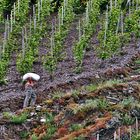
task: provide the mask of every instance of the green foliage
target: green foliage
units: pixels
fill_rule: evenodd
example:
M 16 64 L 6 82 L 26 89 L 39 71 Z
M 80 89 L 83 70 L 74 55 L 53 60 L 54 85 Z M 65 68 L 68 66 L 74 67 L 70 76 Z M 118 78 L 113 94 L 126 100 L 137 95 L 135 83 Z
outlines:
M 76 70 L 76 72 L 81 72 L 81 70 L 79 69 L 81 69 L 84 56 L 85 50 L 87 46 L 87 45 L 89 42 L 91 35 L 92 37 L 93 32 L 95 32 L 96 25 L 97 25 L 100 12 L 100 9 L 98 0 L 94 0 L 93 2 L 92 0 L 92 5 L 91 5 L 92 7 L 89 12 L 89 20 L 87 21 L 85 21 L 84 26 L 84 33 L 81 37 L 79 41 L 80 42 L 77 42 L 73 48 L 73 52 L 75 61 L 77 65 Z
M 98 104 L 98 101 L 96 100 L 89 99 L 91 100 L 86 100 L 84 104 L 81 105 L 76 108 L 73 109 L 73 113 L 76 114 L 79 112 L 86 112 L 92 109 L 93 109 L 97 108 Z
M 16 17 L 15 22 L 13 20 L 13 29 L 11 33 L 10 31 L 9 37 L 6 44 L 5 49 L 5 51 L 3 55 L 2 59 L 0 63 L 0 81 L 3 82 L 4 82 L 4 77 L 5 77 L 8 66 L 12 52 L 16 50 L 17 49 L 19 44 L 17 43 L 20 43 L 16 40 L 19 40 L 19 37 L 21 29 L 23 25 L 27 19 L 27 15 L 29 8 L 29 1 L 27 0 L 21 0 L 20 3 L 20 7 L 19 9 L 22 11 L 18 12 L 18 8 L 17 4 L 16 2 L 15 17 Z M 6 0 L 5 3 L 2 3 L 7 7 L 2 7 L 4 8 L 8 8 L 10 6 L 7 4 L 13 4 L 10 1 Z M 13 8 L 12 11 L 13 13 Z M 6 10 L 8 9 L 4 9 Z
M 3 22 L 5 17 L 6 17 L 7 13 L 8 15 L 12 9 L 12 6 L 15 1 L 16 0 L 0 0 L 0 22 Z
M 42 139 L 44 140 L 48 140 L 51 139 L 54 134 L 56 131 L 56 126 L 54 125 L 49 125 L 49 127 L 48 127 L 46 136 Z
M 66 36 L 67 32 L 67 29 L 63 26 L 61 26 L 61 30 L 63 31 L 57 32 L 56 32 L 54 36 L 55 46 L 54 45 L 52 52 L 53 50 L 53 54 L 56 60 L 59 61 L 63 60 L 64 59 L 63 56 L 63 52 L 64 50 L 63 45 L 63 41 Z
M 31 137 L 31 140 L 38 140 L 38 138 L 34 133 Z
M 105 37 L 105 31 L 106 26 L 104 24 L 101 31 L 99 32 L 98 37 L 100 43 L 100 47 L 98 47 L 97 52 L 100 58 L 105 59 L 109 58 L 115 54 L 119 49 L 120 48 L 127 44 L 130 40 L 132 35 L 136 38 L 138 38 L 140 35 L 140 31 L 139 33 L 140 28 L 139 23 L 140 14 L 139 10 L 132 10 L 132 13 L 126 17 L 124 19 L 124 31 L 123 35 L 121 31 L 121 34 L 119 29 L 118 34 L 117 32 L 118 20 L 120 16 L 121 12 L 125 15 L 125 10 L 123 11 L 121 11 L 121 7 L 123 3 L 121 0 L 117 2 L 117 7 L 113 7 L 112 9 L 113 10 L 108 12 L 109 17 L 108 18 L 108 26 L 106 34 L 106 40 Z M 102 22 L 105 23 L 105 22 L 106 21 Z M 121 24 L 121 21 L 120 22 Z
M 139 59 L 135 61 L 136 64 L 140 64 L 140 60 Z
M 91 92 L 95 91 L 98 87 L 97 85 L 92 84 L 85 87 L 85 89 L 86 91 Z
M 21 53 L 17 59 L 17 70 L 22 74 L 24 74 L 32 70 L 33 62 L 34 62 L 34 58 L 31 50 L 27 52 L 25 57 L 23 58 L 22 54 Z
M 3 112 L 3 118 L 10 119 L 11 118 L 11 114 L 8 112 Z
M 103 110 L 108 109 L 106 108 L 110 105 L 109 104 L 106 99 L 99 99 L 97 100 L 98 104 L 97 105 L 98 109 L 102 111 Z
M 41 37 L 43 36 L 46 31 L 46 26 L 43 25 L 46 24 L 46 17 L 50 15 L 50 13 L 52 10 L 51 6 L 50 5 L 50 1 L 41 1 L 43 2 L 42 5 L 42 9 L 40 15 L 40 19 L 37 19 L 36 28 L 34 31 L 34 23 L 32 20 L 31 27 L 31 35 L 27 40 L 28 45 L 26 47 L 25 51 L 25 55 L 23 58 L 22 54 L 22 52 L 19 56 L 17 60 L 17 70 L 22 74 L 24 74 L 32 70 L 33 64 L 34 63 L 36 59 L 35 59 L 38 53 L 38 48 L 40 41 Z M 37 9 L 36 11 L 36 15 L 37 17 L 38 9 L 38 5 L 36 4 Z M 42 24 L 42 28 L 40 28 L 40 24 Z
M 5 76 L 8 63 L 7 61 L 3 60 L 1 60 L 0 63 L 0 84 L 1 84 L 5 83 L 5 79 L 4 81 Z
M 84 55 L 85 49 L 84 51 L 85 45 L 85 39 L 86 38 L 82 37 L 81 41 L 76 44 L 73 50 L 73 53 L 75 57 L 75 60 L 78 66 L 77 67 L 81 69 L 82 65 L 82 63 Z
M 15 8 L 16 11 L 15 12 L 16 16 L 16 20 L 15 25 L 16 27 L 18 25 L 23 26 L 25 22 L 26 22 L 28 17 L 27 16 L 29 9 L 29 0 L 20 0 L 20 4 L 19 13 L 18 10 L 18 3 L 16 3 L 16 10 Z
M 134 107 L 136 102 L 135 103 L 134 98 L 130 97 L 126 99 L 122 99 L 124 100 L 120 103 L 123 107 L 123 108 L 130 109 Z
M 131 140 L 140 140 L 140 133 L 138 134 L 133 134 Z
M 48 124 L 52 124 L 54 120 L 54 117 L 52 113 L 50 113 L 46 112 L 46 123 Z
M 51 13 L 53 11 L 53 7 L 50 6 L 50 1 L 44 0 L 42 2 L 42 10 L 40 14 L 40 20 L 43 21 L 46 17 L 50 15 L 50 11 Z M 36 4 L 37 10 L 36 15 L 37 17 L 38 9 L 38 5 Z
M 74 16 L 75 16 L 73 11 L 73 7 L 72 7 L 74 2 L 73 0 L 69 0 L 67 6 L 65 10 L 65 16 L 64 14 L 63 24 L 61 24 L 59 28 L 58 26 L 57 29 L 58 31 L 55 32 L 54 37 L 55 46 L 53 48 L 53 55 L 57 58 L 55 59 L 59 61 L 63 59 L 61 55 L 63 55 L 63 42 L 68 32 L 68 27 L 69 29 L 70 24 L 74 18 Z M 59 11 L 59 16 L 61 17 L 60 20 L 62 20 L 62 8 L 60 8 Z
M 140 23 L 139 25 L 140 14 L 140 10 L 136 11 L 134 11 L 134 13 L 128 16 L 125 20 L 125 28 L 126 32 L 128 32 L 130 34 L 134 34 L 136 38 L 140 37 L 140 31 L 139 33 L 140 29 Z
M 52 55 L 48 55 L 50 54 L 46 55 L 45 60 L 44 58 L 43 64 L 45 68 L 49 73 L 51 76 L 53 73 L 56 69 L 56 62 L 57 62 L 55 57 Z
M 116 52 L 121 45 L 121 41 L 119 36 L 116 34 L 116 30 L 118 22 L 118 19 L 120 15 L 120 7 L 118 6 L 117 8 L 113 7 L 111 12 L 109 13 L 108 22 L 108 26 L 106 34 L 106 41 L 104 37 L 105 35 L 106 26 L 104 25 L 103 24 L 103 29 L 99 32 L 98 37 L 98 39 L 100 43 L 100 47 L 98 47 L 97 52 L 100 58 L 105 59 L 109 58 L 110 57 L 115 53 L 116 53 Z M 102 22 L 104 23 L 107 21 Z
M 129 33 L 125 32 L 122 34 L 118 34 L 120 41 L 120 47 L 122 47 L 129 43 L 129 42 L 131 38 Z
M 54 40 L 55 44 L 51 48 L 51 52 L 48 54 L 46 56 L 44 60 L 44 66 L 47 71 L 51 74 L 51 78 L 52 78 L 53 72 L 56 70 L 56 66 L 58 62 L 63 60 L 65 55 L 64 51 L 63 42 L 68 32 L 68 27 L 69 29 L 70 24 L 74 18 L 73 5 L 74 1 L 73 0 L 69 0 L 66 7 L 65 11 L 65 15 L 63 15 L 64 19 L 63 20 L 63 24 L 61 23 L 62 21 L 62 8 L 60 8 L 58 13 L 61 18 L 59 19 L 61 24 L 58 26 L 57 27 L 56 31 L 54 33 Z
M 135 119 L 130 116 L 131 115 L 126 114 L 124 116 L 123 114 L 121 121 L 123 125 L 132 125 L 134 123 Z
M 54 99 L 60 99 L 61 98 L 63 93 L 58 91 L 59 92 L 55 92 L 53 95 L 52 93 L 52 99 L 56 100 Z
M 15 124 L 20 124 L 24 123 L 27 119 L 28 115 L 27 113 L 23 113 L 20 115 L 13 115 L 11 118 L 11 122 Z
M 109 1 L 110 0 L 99 0 L 100 2 L 100 9 L 102 13 L 104 10 L 106 10 L 106 6 L 108 5 Z
M 75 0 L 73 7 L 75 13 L 78 14 L 83 13 L 85 11 L 86 5 L 87 0 L 81 0 L 83 1 L 79 0 Z
M 30 133 L 26 131 L 21 131 L 19 134 L 21 139 L 27 139 Z
M 47 129 L 47 133 L 44 137 L 43 140 L 48 140 L 53 136 L 56 131 L 56 127 L 54 123 L 54 115 L 51 113 L 46 112 L 46 123 L 48 127 Z
M 72 124 L 70 127 L 70 131 L 76 131 L 81 129 L 82 128 L 83 128 L 82 124 Z

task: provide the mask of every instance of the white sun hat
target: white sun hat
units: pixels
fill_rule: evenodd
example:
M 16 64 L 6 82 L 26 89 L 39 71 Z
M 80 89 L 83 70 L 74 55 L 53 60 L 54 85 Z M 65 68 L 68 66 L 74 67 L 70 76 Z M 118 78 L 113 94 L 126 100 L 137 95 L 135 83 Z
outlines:
M 34 73 L 26 73 L 23 77 L 23 81 L 25 81 L 29 78 L 31 78 L 36 81 L 37 81 L 41 78 L 40 77 L 38 74 Z

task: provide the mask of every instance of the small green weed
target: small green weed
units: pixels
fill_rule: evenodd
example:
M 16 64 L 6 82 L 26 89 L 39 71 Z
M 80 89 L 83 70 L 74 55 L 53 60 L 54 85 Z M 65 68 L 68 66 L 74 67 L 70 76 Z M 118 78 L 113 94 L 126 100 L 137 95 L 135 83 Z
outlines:
M 27 139 L 27 137 L 28 137 L 30 133 L 26 131 L 21 131 L 19 134 L 20 138 L 23 139 Z
M 70 131 L 76 131 L 82 128 L 83 128 L 82 124 L 72 124 L 70 127 Z
M 34 133 L 31 137 L 31 140 L 38 140 L 38 138 Z
M 12 115 L 8 112 L 3 112 L 3 117 L 7 119 L 10 119 Z
M 140 133 L 138 134 L 133 134 L 132 136 L 132 140 L 140 140 Z
M 107 108 L 109 105 L 108 101 L 105 99 L 98 99 L 98 101 L 96 102 L 98 102 L 97 106 L 99 110 L 103 110 Z
M 135 62 L 136 64 L 140 64 L 140 60 L 136 60 Z
M 134 123 L 135 119 L 130 116 L 131 115 L 125 114 L 122 118 L 121 122 L 122 122 L 123 125 L 132 125 Z
M 134 103 L 136 103 L 134 100 L 134 98 L 130 97 L 126 99 L 122 99 L 124 100 L 120 103 L 123 107 L 124 108 L 129 109 L 134 107 Z
M 12 123 L 16 124 L 20 124 L 24 123 L 27 119 L 28 115 L 27 113 L 23 113 L 19 116 L 20 115 L 16 115 L 12 116 L 11 121 Z
M 96 88 L 99 86 L 95 85 L 92 84 L 87 86 L 86 85 L 85 90 L 89 92 L 92 92 L 98 89 Z

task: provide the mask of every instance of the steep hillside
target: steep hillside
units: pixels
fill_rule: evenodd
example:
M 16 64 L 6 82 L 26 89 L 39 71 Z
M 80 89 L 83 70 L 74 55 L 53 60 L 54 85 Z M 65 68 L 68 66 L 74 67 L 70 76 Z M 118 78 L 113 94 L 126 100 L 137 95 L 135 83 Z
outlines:
M 97 140 L 135 140 L 139 139 L 140 95 L 140 40 L 140 2 L 136 0 L 127 2 L 123 0 L 113 1 L 108 1 L 94 0 L 84 1 L 64 0 L 59 7 L 52 7 L 56 4 L 46 0 L 37 0 L 35 5 L 29 6 L 30 2 L 29 0 L 16 1 L 12 7 L 11 14 L 5 19 L 0 15 L 0 77 L 0 139 L 5 140 L 10 139 L 19 140 L 23 139 L 38 140 Z M 37 95 L 37 101 L 35 106 L 23 109 L 23 102 L 25 97 L 24 88 L 22 84 L 22 76 L 28 72 L 35 72 L 42 77 L 35 88 Z M 0 12 L 4 9 L 0 7 Z

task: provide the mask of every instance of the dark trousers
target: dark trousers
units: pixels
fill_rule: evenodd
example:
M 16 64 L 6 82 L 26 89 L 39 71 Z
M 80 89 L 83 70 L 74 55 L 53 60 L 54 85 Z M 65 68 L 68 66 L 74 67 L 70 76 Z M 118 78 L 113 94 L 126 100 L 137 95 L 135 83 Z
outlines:
M 23 106 L 23 108 L 30 106 L 34 106 L 36 101 L 36 95 L 33 89 L 31 87 L 26 89 L 25 88 L 26 95 Z

